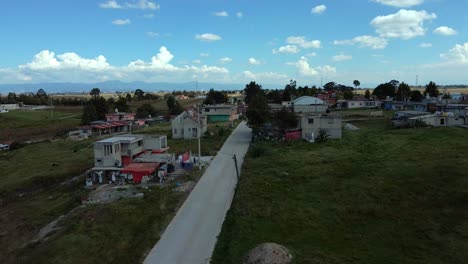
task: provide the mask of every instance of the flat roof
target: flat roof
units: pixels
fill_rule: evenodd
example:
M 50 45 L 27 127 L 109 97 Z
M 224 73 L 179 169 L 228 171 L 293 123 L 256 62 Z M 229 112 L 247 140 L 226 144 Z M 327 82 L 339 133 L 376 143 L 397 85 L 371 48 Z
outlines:
M 120 136 L 108 138 L 97 142 L 95 143 L 112 143 L 124 141 L 137 141 L 135 140 L 143 139 L 143 137 L 138 135 L 139 136 L 129 136 L 124 135 Z

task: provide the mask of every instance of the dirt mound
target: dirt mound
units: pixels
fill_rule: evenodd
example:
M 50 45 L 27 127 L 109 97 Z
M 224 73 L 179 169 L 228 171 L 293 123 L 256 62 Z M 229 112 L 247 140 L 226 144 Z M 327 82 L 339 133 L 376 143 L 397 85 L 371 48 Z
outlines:
M 178 192 L 189 192 L 195 187 L 196 183 L 197 182 L 192 181 L 188 181 L 188 182 L 181 183 L 180 185 L 178 184 L 176 188 L 174 190 Z
M 248 252 L 244 259 L 244 264 L 287 264 L 292 263 L 292 256 L 287 248 L 281 245 L 273 243 L 263 243 Z

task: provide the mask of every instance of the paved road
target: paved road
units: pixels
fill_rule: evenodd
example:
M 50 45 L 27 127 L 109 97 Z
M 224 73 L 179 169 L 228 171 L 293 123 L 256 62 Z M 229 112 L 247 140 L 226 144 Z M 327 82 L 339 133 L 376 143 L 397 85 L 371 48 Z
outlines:
M 209 263 L 217 238 L 221 230 L 226 213 L 230 206 L 233 198 L 237 179 L 232 154 L 236 154 L 238 161 L 239 173 L 251 138 L 251 131 L 243 121 L 234 131 L 226 141 L 203 175 L 194 189 L 181 207 L 176 215 L 170 223 L 159 241 L 145 259 L 144 263 L 165 264 L 196 264 Z

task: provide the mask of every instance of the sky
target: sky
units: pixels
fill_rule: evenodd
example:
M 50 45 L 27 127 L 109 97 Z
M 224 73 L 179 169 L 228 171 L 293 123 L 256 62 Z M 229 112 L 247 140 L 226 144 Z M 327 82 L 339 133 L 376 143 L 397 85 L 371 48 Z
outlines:
M 319 85 L 332 81 L 351 86 L 354 80 L 359 80 L 362 87 L 374 88 L 378 84 L 395 79 L 414 85 L 423 85 L 431 81 L 441 84 L 468 84 L 468 15 L 468 1 L 463 0 L 292 0 L 288 1 L 246 0 L 184 0 L 40 0 L 1 1 L 0 10 L 0 84 L 59 82 L 88 83 L 115 80 L 126 82 L 138 81 L 151 82 L 206 82 L 243 84 L 253 81 L 266 85 L 277 85 L 279 89 L 293 79 L 300 85 Z

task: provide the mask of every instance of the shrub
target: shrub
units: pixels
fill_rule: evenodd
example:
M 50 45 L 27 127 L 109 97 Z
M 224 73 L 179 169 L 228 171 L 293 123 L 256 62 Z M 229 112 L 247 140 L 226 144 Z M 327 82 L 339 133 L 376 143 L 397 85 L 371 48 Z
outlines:
M 316 142 L 319 143 L 323 143 L 328 141 L 329 136 L 325 130 L 323 129 L 319 129 L 319 133 L 316 139 Z

